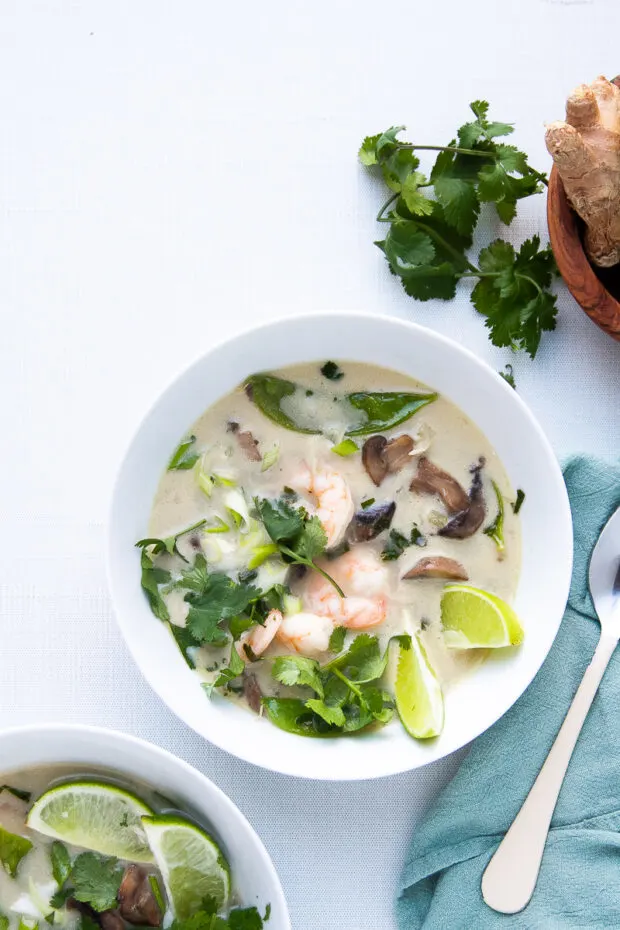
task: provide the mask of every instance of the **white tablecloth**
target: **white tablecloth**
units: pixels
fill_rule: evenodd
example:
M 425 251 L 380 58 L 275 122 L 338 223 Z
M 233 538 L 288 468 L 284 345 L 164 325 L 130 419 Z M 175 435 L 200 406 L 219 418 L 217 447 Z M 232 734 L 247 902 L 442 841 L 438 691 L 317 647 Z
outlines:
M 498 367 L 512 359 L 491 347 L 465 293 L 449 304 L 418 304 L 406 297 L 372 244 L 382 193 L 355 162 L 362 135 L 404 122 L 421 143 L 446 142 L 466 116 L 470 99 L 490 98 L 496 118 L 517 122 L 514 140 L 528 151 L 535 166 L 547 169 L 542 122 L 562 116 L 565 94 L 575 83 L 620 69 L 617 41 L 620 13 L 614 0 L 523 0 L 519 3 L 393 0 L 388 6 L 350 0 L 286 0 L 233 4 L 191 0 L 5 0 L 0 6 L 0 314 L 0 397 L 3 440 L 0 458 L 0 726 L 55 720 L 103 724 L 151 739 L 197 765 L 230 795 L 261 834 L 281 874 L 296 930 L 390 930 L 399 871 L 417 820 L 455 770 L 459 757 L 392 779 L 350 786 L 308 783 L 265 773 L 208 746 L 171 715 L 137 673 L 115 626 L 106 587 L 101 547 L 111 484 L 120 455 L 146 405 L 179 368 L 216 340 L 270 317 L 334 308 L 373 311 L 416 320 L 453 336 Z M 545 339 L 537 360 L 513 359 L 519 390 L 541 421 L 560 456 L 579 449 L 614 458 L 620 448 L 619 347 L 590 323 L 560 284 L 558 331 Z M 543 196 L 523 205 L 509 234 L 517 239 L 546 230 Z

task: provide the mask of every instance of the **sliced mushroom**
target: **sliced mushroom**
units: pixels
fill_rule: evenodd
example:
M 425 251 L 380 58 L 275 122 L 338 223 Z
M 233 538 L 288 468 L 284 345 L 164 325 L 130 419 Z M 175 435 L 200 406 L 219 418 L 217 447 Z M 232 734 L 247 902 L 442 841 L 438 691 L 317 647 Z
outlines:
M 255 674 L 246 672 L 243 675 L 243 693 L 248 705 L 252 711 L 259 714 L 261 709 L 263 694 Z
M 108 910 L 101 913 L 94 910 L 89 904 L 79 901 L 71 896 L 66 902 L 66 905 L 69 910 L 76 910 L 81 914 L 90 918 L 92 922 L 102 928 L 102 930 L 125 930 L 125 924 L 123 919 L 117 910 Z
M 469 576 L 464 566 L 455 560 L 442 556 L 431 556 L 420 559 L 403 577 L 403 579 L 440 578 L 458 581 L 467 581 Z
M 357 511 L 347 529 L 347 539 L 351 542 L 365 542 L 375 538 L 390 526 L 397 506 L 394 502 L 386 502 L 381 504 L 377 504 L 364 510 Z
M 388 441 L 383 453 L 383 458 L 387 466 L 387 470 L 390 474 L 399 472 L 403 467 L 411 462 L 411 453 L 414 447 L 414 441 L 411 436 L 404 434 Z
M 121 883 L 118 896 L 120 915 L 128 922 L 135 925 L 157 927 L 161 925 L 162 914 L 148 877 L 147 871 L 133 864 L 126 868 Z
M 367 472 L 376 486 L 380 485 L 387 474 L 392 474 L 398 472 L 411 461 L 410 454 L 414 447 L 414 441 L 407 433 L 387 441 L 382 435 L 371 436 L 364 444 L 362 451 L 362 461 Z
M 388 472 L 388 466 L 383 455 L 385 449 L 387 445 L 387 441 L 384 436 L 379 435 L 375 435 L 366 440 L 362 449 L 362 463 L 373 483 L 378 487 L 386 476 Z
M 258 448 L 258 442 L 250 431 L 240 431 L 239 422 L 230 419 L 227 424 L 227 431 L 233 433 L 237 438 L 240 448 L 249 460 L 257 462 L 263 460 Z
M 458 513 L 443 527 L 439 531 L 438 535 L 449 538 L 462 539 L 472 536 L 480 527 L 485 519 L 486 509 L 483 493 L 481 472 L 486 460 L 481 457 L 479 461 L 471 470 L 473 477 L 468 497 L 468 504 L 467 508 Z
M 421 493 L 436 494 L 440 497 L 449 513 L 458 514 L 468 508 L 470 502 L 467 492 L 454 477 L 434 464 L 425 456 L 420 458 L 417 472 L 410 485 L 410 490 Z

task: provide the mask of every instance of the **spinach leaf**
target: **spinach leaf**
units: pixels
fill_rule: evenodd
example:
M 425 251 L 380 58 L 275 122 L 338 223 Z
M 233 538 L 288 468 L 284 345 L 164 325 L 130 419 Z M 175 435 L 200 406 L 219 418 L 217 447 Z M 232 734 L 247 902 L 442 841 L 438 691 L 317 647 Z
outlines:
M 196 441 L 196 437 L 193 435 L 181 441 L 170 460 L 166 470 L 188 470 L 192 468 L 198 460 L 200 456 L 200 452 L 192 451 L 192 447 Z
M 160 592 L 160 586 L 170 581 L 171 577 L 170 572 L 156 566 L 149 555 L 147 549 L 143 547 L 141 555 L 141 585 L 147 597 L 151 609 L 154 615 L 159 619 L 166 622 L 170 619 L 167 607 Z
M 266 374 L 257 374 L 249 377 L 245 384 L 245 390 L 248 397 L 259 409 L 262 413 L 278 425 L 289 430 L 306 434 L 313 434 L 320 433 L 320 431 L 302 427 L 294 422 L 281 408 L 281 403 L 284 398 L 293 394 L 296 389 L 296 385 L 290 381 Z
M 170 622 L 169 627 L 171 633 L 186 662 L 191 669 L 195 669 L 196 665 L 188 649 L 198 647 L 202 644 L 192 633 L 187 627 L 182 627 L 174 623 Z
M 20 862 L 33 846 L 33 843 L 29 840 L 6 830 L 0 826 L 0 862 L 8 874 L 13 878 L 16 876 L 18 867 Z
M 367 421 L 357 428 L 346 431 L 348 436 L 359 436 L 388 430 L 404 422 L 419 410 L 437 399 L 438 393 L 420 394 L 401 392 L 356 392 L 346 396 L 347 400 L 355 409 L 362 410 L 367 416 Z

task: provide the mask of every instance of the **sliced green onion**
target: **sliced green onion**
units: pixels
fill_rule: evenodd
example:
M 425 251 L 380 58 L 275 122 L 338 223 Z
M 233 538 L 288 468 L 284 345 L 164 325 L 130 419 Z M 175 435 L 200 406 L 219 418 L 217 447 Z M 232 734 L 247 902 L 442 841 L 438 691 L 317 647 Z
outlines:
M 338 455 L 343 457 L 351 455 L 358 451 L 358 445 L 351 439 L 345 439 L 336 445 L 332 446 L 331 451 Z
M 280 448 L 277 443 L 272 449 L 265 453 L 262 460 L 261 471 L 262 473 L 272 467 L 278 460 L 280 455 Z
M 218 522 L 213 526 L 205 529 L 205 533 L 214 534 L 229 532 L 231 527 L 223 520 L 218 516 L 214 517 Z
M 278 546 L 274 543 L 270 543 L 270 544 L 259 546 L 254 549 L 251 557 L 248 563 L 248 568 L 253 569 L 257 568 L 271 556 L 279 552 Z

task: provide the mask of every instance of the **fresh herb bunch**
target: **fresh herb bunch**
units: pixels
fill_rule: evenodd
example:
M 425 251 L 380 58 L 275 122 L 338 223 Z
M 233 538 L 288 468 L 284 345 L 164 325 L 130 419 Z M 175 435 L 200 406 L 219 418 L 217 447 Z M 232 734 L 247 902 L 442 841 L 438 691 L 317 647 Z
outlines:
M 375 243 L 384 253 L 392 273 L 400 277 L 406 293 L 419 300 L 454 298 L 459 279 L 477 279 L 471 298 L 476 310 L 484 316 L 492 344 L 525 350 L 534 358 L 543 332 L 553 330 L 556 324 L 556 298 L 548 291 L 556 268 L 550 247 L 541 248 L 538 235 L 526 240 L 517 251 L 507 242 L 498 238 L 480 251 L 477 266 L 468 257 L 482 202 L 493 203 L 499 219 L 507 225 L 514 219 L 518 200 L 543 190 L 548 178 L 528 165 L 527 156 L 514 146 L 494 141 L 513 132 L 512 125 L 487 120 L 489 105 L 485 100 L 469 104 L 475 119 L 459 127 L 456 138 L 446 146 L 409 144 L 397 138 L 402 126 L 365 138 L 359 151 L 360 162 L 367 167 L 377 167 L 392 193 L 378 213 L 376 221 L 389 225 L 385 238 Z M 416 150 L 439 152 L 429 178 L 420 172 Z M 435 200 L 428 197 L 422 191 L 433 188 Z
M 392 718 L 394 706 L 392 696 L 380 687 L 380 680 L 386 669 L 389 645 L 382 654 L 377 637 L 360 633 L 352 642 L 349 649 L 322 666 L 314 659 L 303 656 L 284 656 L 275 658 L 272 669 L 273 678 L 287 686 L 303 686 L 315 693 L 306 699 L 279 697 L 265 697 L 263 701 L 269 720 L 280 728 L 298 735 L 323 737 L 356 732 L 371 725 L 385 725 Z M 342 651 L 346 630 L 338 627 L 331 636 L 330 651 Z

